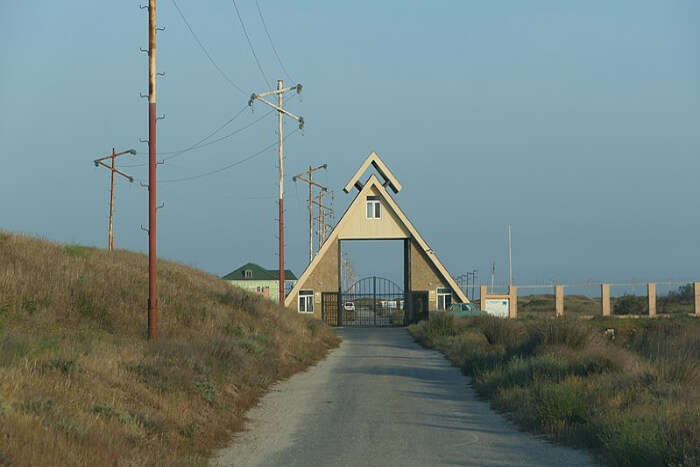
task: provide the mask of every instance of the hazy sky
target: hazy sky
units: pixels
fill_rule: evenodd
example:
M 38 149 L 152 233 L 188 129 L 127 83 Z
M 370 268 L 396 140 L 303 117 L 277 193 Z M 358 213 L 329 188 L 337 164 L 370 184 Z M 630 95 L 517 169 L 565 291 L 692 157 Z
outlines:
M 498 280 L 505 278 L 507 225 L 512 222 L 514 275 L 517 282 L 653 279 L 699 279 L 700 221 L 700 3 L 693 1 L 352 2 L 259 0 L 273 41 L 291 77 L 305 86 L 301 99 L 290 100 L 289 109 L 304 116 L 307 129 L 286 139 L 287 260 L 294 272 L 300 275 L 307 262 L 306 187 L 289 179 L 310 164 L 328 163 L 328 171 L 318 179 L 335 190 L 335 207 L 341 213 L 352 198 L 340 189 L 371 150 L 378 152 L 405 187 L 395 198 L 454 276 L 478 268 L 485 277 L 491 261 L 496 261 Z M 39 235 L 53 240 L 103 246 L 107 241 L 108 170 L 93 167 L 92 160 L 116 149 L 148 150 L 137 138 L 147 136 L 147 105 L 138 93 L 147 91 L 147 57 L 138 50 L 147 46 L 147 13 L 135 2 L 1 0 L 0 15 L 0 229 Z M 256 66 L 230 0 L 178 0 L 178 4 L 216 63 L 245 92 L 239 92 L 220 75 L 190 35 L 171 0 L 159 0 L 158 67 L 167 74 L 158 82 L 158 112 L 167 115 L 159 124 L 158 151 L 173 151 L 192 145 L 244 108 L 250 93 L 269 89 Z M 249 260 L 271 268 L 276 266 L 276 153 L 273 149 L 230 169 L 198 180 L 159 184 L 159 255 L 223 275 Z M 245 158 L 275 141 L 275 119 L 270 117 L 219 143 L 180 155 L 158 169 L 162 181 L 204 173 Z M 119 179 L 116 194 L 115 239 L 117 247 L 145 252 L 148 239 L 138 226 L 147 223 L 147 190 Z M 237 0 L 241 14 L 268 80 L 285 78 L 264 32 L 254 0 Z M 401 268 L 400 248 L 387 248 L 384 255 L 374 246 L 356 252 L 359 274 L 396 274 Z M 216 136 L 224 136 L 264 115 L 265 107 L 256 105 L 254 114 L 247 110 Z M 146 167 L 123 168 L 138 179 L 146 178 Z M 144 162 L 140 154 L 122 164 Z

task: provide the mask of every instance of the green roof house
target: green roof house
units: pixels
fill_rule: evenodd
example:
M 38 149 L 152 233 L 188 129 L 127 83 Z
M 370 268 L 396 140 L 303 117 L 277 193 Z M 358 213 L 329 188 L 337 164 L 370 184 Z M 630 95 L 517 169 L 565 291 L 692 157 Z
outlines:
M 271 270 L 265 269 L 254 263 L 247 263 L 222 277 L 234 286 L 258 293 L 275 302 L 279 302 L 279 269 Z M 291 270 L 285 269 L 285 294 L 289 292 L 296 283 L 297 278 Z

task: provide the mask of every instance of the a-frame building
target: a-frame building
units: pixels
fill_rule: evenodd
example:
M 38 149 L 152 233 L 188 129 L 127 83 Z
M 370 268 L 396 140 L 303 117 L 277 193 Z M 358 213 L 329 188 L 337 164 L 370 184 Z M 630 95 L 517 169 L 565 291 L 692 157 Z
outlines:
M 345 291 L 341 289 L 341 253 L 343 240 L 404 240 L 404 265 L 403 298 L 391 306 L 405 310 L 404 324 L 415 321 L 429 311 L 443 309 L 452 302 L 468 303 L 467 297 L 389 193 L 387 187 L 397 194 L 402 189 L 401 185 L 377 154 L 372 152 L 344 188 L 347 193 L 356 187 L 358 193 L 285 300 L 285 306 L 302 313 L 309 313 L 332 324 L 349 324 L 347 319 L 343 321 Z M 371 164 L 384 181 L 372 173 L 364 183 L 360 180 Z

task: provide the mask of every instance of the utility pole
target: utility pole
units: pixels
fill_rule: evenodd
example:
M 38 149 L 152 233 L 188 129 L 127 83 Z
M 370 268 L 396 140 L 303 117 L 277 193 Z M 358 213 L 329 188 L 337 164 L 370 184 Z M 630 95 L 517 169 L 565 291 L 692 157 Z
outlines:
M 474 297 L 475 291 L 475 285 L 478 275 L 478 269 L 474 269 L 472 273 L 472 297 Z
M 491 275 L 491 292 L 493 292 L 494 286 L 495 268 L 495 261 L 492 262 Z
M 284 249 L 284 177 L 283 154 L 283 115 L 287 115 L 297 121 L 301 130 L 304 126 L 304 119 L 289 112 L 283 108 L 283 93 L 293 90 L 300 94 L 303 85 L 299 84 L 287 88 L 283 88 L 283 80 L 277 80 L 277 89 L 259 94 L 253 93 L 249 100 L 248 105 L 252 107 L 254 101 L 259 100 L 278 111 L 278 141 L 279 173 L 279 281 L 279 304 L 284 307 L 285 290 Z M 276 94 L 277 98 L 277 104 L 267 101 L 264 97 Z
M 156 156 L 156 62 L 156 0 L 149 0 L 148 12 L 149 16 L 149 47 L 148 51 L 149 61 L 149 92 L 148 96 L 149 104 L 149 135 L 148 139 L 149 149 L 149 180 L 148 184 L 149 198 L 149 225 L 148 229 L 149 243 L 149 288 L 148 311 L 148 339 L 155 341 L 158 337 L 158 310 L 156 264 L 157 257 L 156 250 L 156 169 L 157 165 Z
M 313 258 L 313 187 L 314 185 L 318 187 L 323 191 L 327 191 L 327 188 L 313 181 L 313 172 L 322 169 L 327 169 L 327 163 L 314 168 L 310 164 L 308 170 L 296 175 L 292 179 L 294 182 L 301 180 L 309 184 L 309 195 L 308 199 L 309 211 L 309 265 Z M 307 179 L 303 176 L 309 177 Z
M 113 223 L 114 201 L 115 177 L 115 173 L 122 176 L 132 182 L 134 178 L 115 168 L 115 159 L 120 156 L 126 154 L 135 155 L 136 151 L 132 149 L 118 153 L 116 153 L 113 147 L 112 154 L 95 160 L 94 161 L 95 166 L 97 167 L 101 165 L 110 170 L 111 174 L 110 202 L 109 215 L 108 242 L 108 250 L 112 252 L 114 248 L 113 233 Z M 111 165 L 107 165 L 103 161 L 107 159 L 111 159 Z
M 329 193 L 334 193 L 325 189 L 319 193 L 319 194 L 313 202 L 318 208 L 318 217 L 316 217 L 318 227 L 317 231 L 318 241 L 318 251 L 320 251 L 321 247 L 325 241 L 327 230 L 326 217 L 334 215 L 335 211 L 331 207 L 324 205 L 322 201 L 323 197 Z
M 509 287 L 512 286 L 513 279 L 512 270 L 512 257 L 511 236 L 511 224 L 508 224 L 508 251 L 509 273 Z

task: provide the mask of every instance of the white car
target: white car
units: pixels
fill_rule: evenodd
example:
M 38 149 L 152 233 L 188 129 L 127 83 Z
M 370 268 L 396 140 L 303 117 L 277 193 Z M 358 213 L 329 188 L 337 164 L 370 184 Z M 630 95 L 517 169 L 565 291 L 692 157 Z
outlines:
M 347 301 L 349 302 L 345 302 L 343 306 L 345 311 L 355 311 L 355 306 L 353 302 Z

